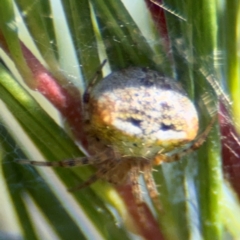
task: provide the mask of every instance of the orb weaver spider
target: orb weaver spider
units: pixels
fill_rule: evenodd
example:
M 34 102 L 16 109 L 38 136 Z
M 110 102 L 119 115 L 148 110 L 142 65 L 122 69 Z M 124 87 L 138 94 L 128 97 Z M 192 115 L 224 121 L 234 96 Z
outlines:
M 158 198 L 158 192 L 152 174 L 153 166 L 168 162 L 176 161 L 199 148 L 203 144 L 216 120 L 216 116 L 214 116 L 204 131 L 197 136 L 199 125 L 197 111 L 185 92 L 177 82 L 154 71 L 147 68 L 132 67 L 112 73 L 100 81 L 97 81 L 98 72 L 87 88 L 83 96 L 84 110 L 84 115 L 83 130 L 86 134 L 89 147 L 87 156 L 56 162 L 41 162 L 26 160 L 19 161 L 23 164 L 29 164 L 41 166 L 58 167 L 73 167 L 90 164 L 96 167 L 96 172 L 87 180 L 80 185 L 69 190 L 74 191 L 85 187 L 93 183 L 99 179 L 103 179 L 115 185 L 119 185 L 129 182 L 132 187 L 132 192 L 135 198 L 136 204 L 140 205 L 143 201 L 140 185 L 138 181 L 140 175 L 143 174 L 147 189 L 151 198 L 155 203 L 156 207 L 161 208 Z M 191 143 L 179 152 L 175 150 L 184 146 Z M 104 66 L 103 62 L 100 69 Z

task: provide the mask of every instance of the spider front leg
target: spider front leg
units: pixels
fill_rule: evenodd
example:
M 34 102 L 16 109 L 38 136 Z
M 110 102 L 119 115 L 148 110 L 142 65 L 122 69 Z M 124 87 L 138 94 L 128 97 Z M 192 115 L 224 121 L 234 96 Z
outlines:
M 80 158 L 69 159 L 65 160 L 56 162 L 43 162 L 39 161 L 23 160 L 18 160 L 17 162 L 21 164 L 30 165 L 40 166 L 49 167 L 74 167 L 86 165 L 98 165 L 98 168 L 96 172 L 85 181 L 79 185 L 69 189 L 68 190 L 72 192 L 75 191 L 82 189 L 90 185 L 100 179 L 104 179 L 104 178 L 110 171 L 115 169 L 118 165 L 120 161 L 104 160 L 100 159 L 102 158 L 96 158 L 82 157 Z
M 95 74 L 91 80 L 90 81 L 83 95 L 83 102 L 86 104 L 90 103 L 89 102 L 89 100 L 90 94 L 100 75 L 101 75 L 101 71 L 105 64 L 106 64 L 107 60 L 104 60 L 97 70 Z
M 110 171 L 111 170 L 115 168 L 118 164 L 118 162 L 116 161 L 107 160 L 102 163 L 101 164 L 98 168 L 96 172 L 85 181 L 79 185 L 69 189 L 68 190 L 72 192 L 75 191 L 79 190 L 91 185 L 93 183 L 100 179 L 104 179 L 104 178 Z
M 87 165 L 91 165 L 95 162 L 93 158 L 85 157 L 81 157 L 79 158 L 68 159 L 61 161 L 47 162 L 35 161 L 24 159 L 17 160 L 17 163 L 27 165 L 31 165 L 49 167 L 63 167 L 63 168 L 80 166 Z
M 129 180 L 131 185 L 131 189 L 134 199 L 136 205 L 136 209 L 140 222 L 144 224 L 145 228 L 151 228 L 151 226 L 149 223 L 148 215 L 149 213 L 147 209 L 146 205 L 144 202 L 141 186 L 139 182 L 139 178 L 141 174 L 143 174 L 150 196 L 154 202 L 158 201 L 157 205 L 155 205 L 159 210 L 160 208 L 160 204 L 159 200 L 154 197 L 157 197 L 157 191 L 154 184 L 154 181 L 151 174 L 151 166 L 147 164 L 146 166 L 141 164 L 140 165 L 136 165 L 131 167 L 131 169 L 129 173 Z
M 137 166 L 133 166 L 130 171 L 129 176 L 130 184 L 131 182 L 132 194 L 134 195 L 134 199 L 135 199 L 137 205 L 141 205 L 143 202 L 142 194 L 140 185 L 138 180 L 139 178 L 140 173 L 140 169 L 138 165 Z
M 145 215 L 145 208 L 142 193 L 141 187 L 139 183 L 140 169 L 140 168 L 137 164 L 136 166 L 132 166 L 132 167 L 129 173 L 129 178 L 131 186 L 131 190 L 134 197 L 135 202 L 137 210 L 137 213 L 142 223 L 147 223 L 147 219 Z
M 213 116 L 210 122 L 206 128 L 196 139 L 193 143 L 192 145 L 185 149 L 180 152 L 174 154 L 170 156 L 168 156 L 165 154 L 158 154 L 154 159 L 154 165 L 159 165 L 164 162 L 172 162 L 177 161 L 183 157 L 193 152 L 199 148 L 200 148 L 207 138 L 211 130 L 217 119 L 218 115 L 216 114 L 217 115 Z
M 145 166 L 144 169 L 144 178 L 149 195 L 156 208 L 160 211 L 162 211 L 161 204 L 159 198 L 158 199 L 159 194 L 157 189 L 156 184 L 153 178 L 152 171 L 152 166 Z

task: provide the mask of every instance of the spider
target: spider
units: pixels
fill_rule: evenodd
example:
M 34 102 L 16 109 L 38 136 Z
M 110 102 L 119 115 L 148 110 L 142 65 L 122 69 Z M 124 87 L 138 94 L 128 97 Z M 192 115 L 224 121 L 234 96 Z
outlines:
M 172 79 L 161 75 L 157 72 L 148 68 L 132 67 L 127 69 L 114 72 L 97 82 L 97 77 L 91 82 L 83 94 L 84 112 L 83 130 L 86 134 L 89 147 L 87 156 L 58 162 L 41 162 L 26 160 L 21 161 L 22 164 L 29 164 L 41 166 L 62 167 L 74 167 L 89 164 L 96 167 L 96 171 L 90 178 L 80 185 L 69 190 L 74 191 L 86 187 L 99 179 L 103 179 L 113 184 L 118 185 L 126 183 L 130 183 L 132 187 L 132 191 L 135 198 L 136 204 L 140 205 L 143 201 L 140 185 L 137 180 L 142 173 L 150 196 L 159 208 L 158 192 L 152 174 L 153 167 L 163 163 L 176 161 L 199 148 L 203 144 L 209 133 L 216 119 L 216 115 L 212 119 L 204 131 L 197 136 L 199 127 L 198 115 L 195 107 L 188 97 L 186 93 L 176 81 Z M 179 148 L 186 146 L 176 153 Z

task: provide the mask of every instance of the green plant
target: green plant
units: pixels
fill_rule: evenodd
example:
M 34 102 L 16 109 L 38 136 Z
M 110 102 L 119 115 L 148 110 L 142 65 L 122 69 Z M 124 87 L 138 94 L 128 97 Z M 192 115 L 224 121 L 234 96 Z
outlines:
M 219 127 L 215 126 L 206 144 L 195 153 L 178 162 L 160 166 L 154 175 L 159 188 L 164 214 L 152 210 L 157 220 L 156 222 L 147 208 L 146 212 L 150 227 L 143 226 L 137 221 L 136 212 L 127 188 L 115 189 L 107 183 L 97 183 L 88 188 L 72 194 L 68 193 L 65 189 L 85 180 L 93 170 L 87 167 L 72 169 L 54 169 L 54 175 L 50 170 L 18 165 L 13 159 L 26 158 L 36 160 L 36 156 L 45 158 L 49 161 L 54 161 L 81 156 L 81 152 L 74 142 L 83 144 L 81 133 L 81 97 L 77 85 L 82 92 L 83 83 L 78 79 L 74 81 L 66 67 L 71 59 L 65 60 L 64 50 L 75 54 L 74 67 L 82 73 L 82 79 L 87 83 L 106 56 L 112 71 L 132 65 L 150 67 L 178 79 L 198 106 L 202 130 L 210 119 L 207 109 L 200 102 L 206 92 L 210 97 L 209 109 L 214 108 L 217 97 L 221 104 L 221 95 L 215 93 L 206 79 L 212 74 L 217 79 L 224 79 L 220 84 L 230 86 L 225 91 L 231 96 L 233 103 L 232 111 L 234 122 L 239 118 L 238 96 L 239 87 L 239 35 L 234 34 L 239 22 L 239 1 L 182 1 L 165 1 L 165 6 L 173 11 L 163 13 L 160 7 L 146 0 L 155 23 L 148 12 L 139 13 L 141 8 L 134 11 L 145 20 L 139 24 L 139 17 L 132 18 L 122 1 L 112 0 L 99 1 L 95 0 L 70 1 L 62 0 L 63 12 L 52 5 L 52 1 L 2 0 L 0 8 L 0 42 L 1 46 L 0 87 L 0 98 L 8 108 L 1 107 L 1 155 L 2 159 L 1 178 L 3 202 L 0 212 L 6 215 L 6 224 L 1 226 L 1 231 L 15 233 L 22 239 L 51 239 L 55 236 L 60 239 L 98 239 L 130 239 L 134 237 L 128 233 L 134 231 L 146 238 L 157 239 L 226 239 L 227 235 L 235 239 L 240 239 L 239 205 L 222 175 Z M 37 90 L 61 113 L 63 124 L 59 126 L 39 103 L 32 96 L 36 97 L 32 90 Z M 226 54 L 223 58 L 224 64 L 219 67 L 215 54 L 219 51 Z M 65 17 L 68 31 L 59 37 L 64 27 L 58 22 Z M 26 26 L 31 36 L 23 35 L 18 22 Z M 22 18 L 14 12 L 13 3 L 19 8 Z M 31 150 L 35 145 L 41 155 Z M 156 21 L 159 16 L 164 17 L 165 21 Z M 12 118 L 16 119 L 20 127 L 16 125 Z M 62 38 L 70 44 L 65 42 L 61 45 Z M 146 28 L 140 27 L 146 22 Z M 10 111 L 10 119 L 6 119 Z M 25 83 L 20 82 L 21 76 Z M 26 134 L 30 140 L 27 143 Z

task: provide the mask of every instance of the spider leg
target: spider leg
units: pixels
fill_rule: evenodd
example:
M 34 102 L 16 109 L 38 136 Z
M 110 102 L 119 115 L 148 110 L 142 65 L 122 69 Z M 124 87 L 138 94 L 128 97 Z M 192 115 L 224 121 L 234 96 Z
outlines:
M 92 158 L 84 157 L 79 157 L 81 158 L 66 159 L 68 160 L 59 161 L 49 162 L 33 161 L 25 159 L 21 159 L 17 161 L 17 163 L 26 165 L 28 164 L 37 166 L 52 167 L 73 167 L 92 164 L 94 163 L 94 160 Z
M 46 167 L 63 167 L 65 168 L 70 167 L 74 167 L 86 165 L 94 165 L 101 164 L 106 161 L 108 161 L 108 160 L 105 153 L 101 153 L 97 155 L 92 157 L 82 156 L 84 157 L 73 158 L 60 161 L 47 162 L 39 161 L 34 161 L 26 159 L 19 159 L 15 160 L 17 163 L 25 165 L 43 166 Z
M 153 178 L 152 172 L 152 168 L 148 166 L 146 167 L 144 167 L 144 178 L 149 195 L 154 204 L 155 207 L 160 211 L 162 211 L 160 200 L 159 201 L 158 194 L 159 196 L 158 191 L 155 182 Z
M 99 168 L 89 179 L 85 181 L 81 184 L 72 188 L 68 189 L 68 191 L 72 191 L 71 192 L 79 190 L 84 188 L 90 185 L 95 182 L 99 179 L 102 179 L 107 173 L 118 165 L 118 161 L 107 161 L 106 163 L 101 166 L 99 166 Z
M 98 78 L 101 73 L 102 68 L 103 68 L 107 61 L 106 58 L 99 67 L 96 72 L 92 79 L 88 85 L 83 95 L 83 99 L 84 103 L 88 103 L 89 101 L 89 97 L 90 93 L 96 82 Z
M 217 119 L 217 113 L 211 120 L 210 122 L 204 131 L 198 136 L 196 140 L 192 145 L 185 149 L 181 152 L 176 153 L 170 156 L 168 156 L 164 154 L 159 154 L 155 157 L 154 162 L 155 165 L 158 165 L 164 162 L 172 162 L 176 161 L 189 154 L 193 152 L 199 148 L 205 141 L 211 130 Z
M 129 176 L 132 189 L 132 192 L 133 194 L 137 205 L 141 205 L 139 204 L 143 203 L 142 193 L 140 185 L 138 180 L 139 176 L 140 170 L 139 166 L 133 166 L 131 169 Z
M 132 192 L 136 205 L 137 212 L 140 220 L 144 225 L 148 226 L 148 220 L 145 214 L 146 214 L 146 207 L 144 204 L 142 192 L 141 187 L 139 183 L 139 178 L 140 172 L 141 170 L 139 165 L 135 165 L 137 166 L 132 166 L 129 176 L 131 184 Z

